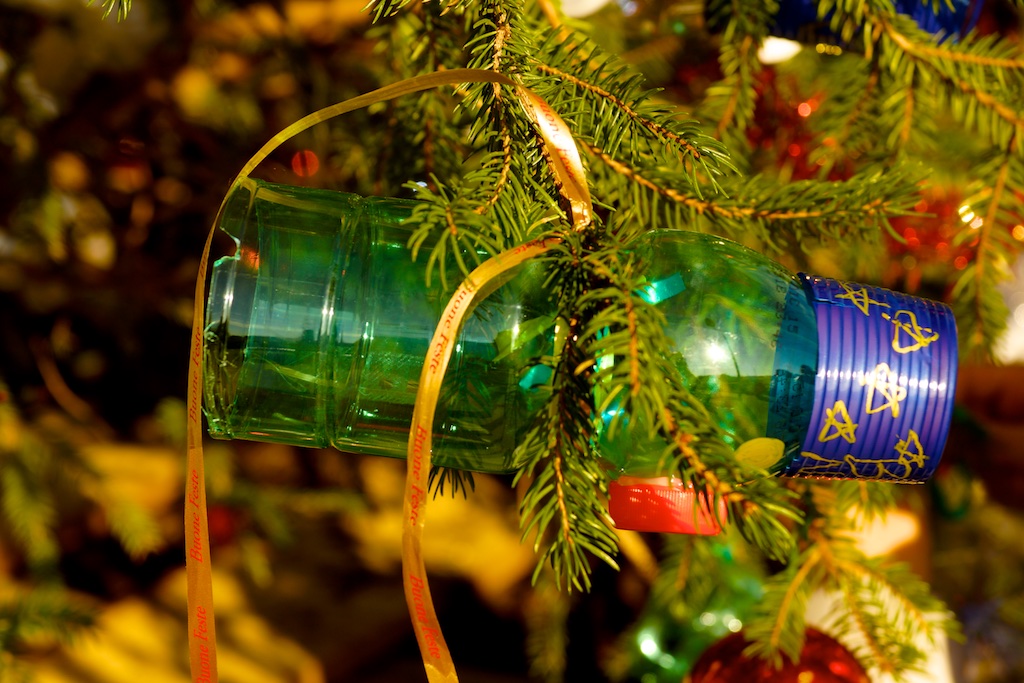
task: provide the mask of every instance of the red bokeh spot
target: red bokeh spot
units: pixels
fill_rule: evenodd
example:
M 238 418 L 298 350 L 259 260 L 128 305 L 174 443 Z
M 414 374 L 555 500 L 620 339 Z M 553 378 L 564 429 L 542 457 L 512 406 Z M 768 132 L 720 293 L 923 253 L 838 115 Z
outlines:
M 294 173 L 301 177 L 309 177 L 314 175 L 318 172 L 320 164 L 318 157 L 312 150 L 302 150 L 294 154 L 291 161 L 291 166 Z

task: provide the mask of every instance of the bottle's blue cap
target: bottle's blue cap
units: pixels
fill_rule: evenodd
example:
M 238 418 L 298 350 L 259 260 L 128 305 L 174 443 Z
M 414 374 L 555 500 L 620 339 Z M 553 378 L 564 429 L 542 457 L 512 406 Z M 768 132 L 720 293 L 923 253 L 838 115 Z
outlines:
M 789 476 L 876 480 L 913 483 L 926 481 L 936 470 L 945 445 L 952 416 L 957 367 L 957 331 L 952 311 L 946 305 L 880 288 L 800 274 L 817 316 L 819 359 L 815 381 L 814 406 L 801 453 L 788 462 L 782 473 Z

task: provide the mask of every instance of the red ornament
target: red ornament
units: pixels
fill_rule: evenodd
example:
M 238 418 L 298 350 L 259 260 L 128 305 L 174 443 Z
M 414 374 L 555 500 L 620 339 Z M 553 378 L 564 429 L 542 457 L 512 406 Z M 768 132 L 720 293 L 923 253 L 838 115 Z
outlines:
M 222 505 L 213 504 L 208 507 L 208 531 L 211 544 L 215 546 L 228 544 L 235 540 L 240 525 L 236 513 L 232 508 Z
M 293 156 L 291 162 L 292 169 L 295 174 L 301 177 L 310 177 L 314 175 L 318 172 L 320 166 L 320 162 L 317 156 L 312 150 L 307 149 L 296 152 Z
M 689 683 L 871 683 L 863 667 L 845 647 L 833 638 L 819 631 L 808 628 L 806 634 L 806 639 L 798 664 L 785 659 L 782 669 L 775 669 L 771 662 L 744 656 L 743 651 L 749 644 L 741 633 L 731 635 L 718 642 L 703 653 L 684 682 Z

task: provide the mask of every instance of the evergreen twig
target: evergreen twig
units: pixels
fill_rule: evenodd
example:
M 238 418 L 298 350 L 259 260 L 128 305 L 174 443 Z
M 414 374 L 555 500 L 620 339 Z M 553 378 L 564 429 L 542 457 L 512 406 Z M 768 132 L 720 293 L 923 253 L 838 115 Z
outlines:
M 122 21 L 126 20 L 132 6 L 132 0 L 101 0 L 101 6 L 103 9 L 103 18 L 106 19 L 116 8 L 117 12 L 117 21 Z M 87 4 L 92 5 L 95 0 L 87 0 Z

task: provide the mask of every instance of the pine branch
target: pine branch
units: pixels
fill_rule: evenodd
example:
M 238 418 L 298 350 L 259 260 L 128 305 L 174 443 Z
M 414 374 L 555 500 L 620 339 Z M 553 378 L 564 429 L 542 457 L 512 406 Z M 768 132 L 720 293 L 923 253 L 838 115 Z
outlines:
M 1024 58 L 982 53 L 982 49 L 996 46 L 994 37 L 973 39 L 973 48 L 980 52 L 972 52 L 972 39 L 966 38 L 967 46 L 963 42 L 938 45 L 923 44 L 912 39 L 891 21 L 882 21 L 881 24 L 886 35 L 907 54 L 925 60 L 940 60 L 963 63 L 996 69 L 1024 69 Z M 999 47 L 1005 50 L 1005 45 Z
M 35 667 L 31 658 L 21 657 L 27 646 L 52 643 L 73 644 L 78 637 L 88 632 L 95 622 L 96 611 L 93 606 L 54 587 L 40 588 L 12 585 L 8 585 L 0 601 L 0 680 L 4 683 L 33 683 Z M 8 597 L 13 589 L 14 597 Z
M 435 497 L 445 495 L 445 486 L 449 488 L 453 497 L 461 491 L 465 499 L 470 490 L 475 490 L 475 480 L 472 472 L 458 469 L 433 466 L 428 477 L 428 490 L 432 490 Z
M 844 583 L 841 589 L 843 604 L 847 612 L 851 630 L 856 630 L 863 643 L 862 649 L 866 650 L 870 661 L 874 662 L 881 673 L 890 675 L 894 673 L 892 662 L 893 658 L 889 656 L 888 649 L 878 638 L 874 626 L 868 619 L 884 613 L 884 606 L 869 610 L 862 600 L 858 600 L 858 595 L 849 585 Z
M 707 89 L 701 111 L 702 117 L 717 122 L 714 136 L 728 143 L 729 148 L 738 153 L 746 151 L 748 146 L 745 133 L 753 121 L 757 94 L 756 88 L 758 75 L 763 68 L 756 54 L 768 31 L 768 27 L 779 7 L 775 0 L 715 0 L 708 3 L 708 14 L 712 25 L 725 26 L 720 38 L 719 63 L 724 78 Z
M 664 125 L 642 115 L 629 103 L 624 101 L 619 97 L 601 87 L 553 67 L 542 64 L 537 67 L 539 72 L 553 76 L 558 79 L 570 84 L 579 90 L 606 101 L 618 108 L 627 116 L 630 121 L 645 128 L 649 133 L 662 139 L 666 142 L 676 146 L 683 155 L 699 163 L 702 157 L 701 151 L 681 135 L 669 129 Z
M 882 482 L 850 480 L 833 482 L 832 488 L 835 495 L 835 508 L 841 510 L 855 511 L 858 525 L 869 523 L 873 520 L 884 517 L 885 513 L 895 506 L 898 489 L 890 484 Z
M 421 201 L 410 223 L 417 228 L 409 244 L 414 257 L 426 248 L 430 250 L 426 263 L 427 282 L 438 276 L 445 291 L 449 288 L 452 265 L 457 269 L 457 276 L 464 276 L 487 255 L 492 255 L 532 237 L 558 210 L 556 184 L 542 153 L 543 144 L 528 113 L 520 106 L 511 106 L 517 96 L 500 84 L 471 84 L 460 90 L 457 114 L 470 124 L 466 132 L 457 120 L 444 128 L 466 133 L 460 144 L 462 158 L 474 158 L 472 167 L 451 163 L 444 175 L 431 178 L 431 186 L 408 184 Z M 503 71 L 512 78 L 519 78 L 537 48 L 534 29 L 519 0 L 493 0 L 479 4 L 477 18 L 467 19 L 475 28 L 466 45 L 470 67 Z
M 1011 277 L 1009 266 L 1011 256 L 1019 248 L 999 226 L 1006 222 L 1003 212 L 1012 213 L 1016 211 L 1016 193 L 1024 188 L 1024 165 L 1017 154 L 1015 137 L 1010 150 L 994 157 L 977 169 L 984 198 L 982 202 L 967 202 L 979 207 L 987 205 L 984 217 L 979 217 L 964 227 L 958 239 L 961 243 L 967 240 L 976 240 L 975 260 L 962 272 L 952 292 L 961 330 L 961 345 L 967 356 L 982 360 L 991 360 L 994 345 L 1005 328 L 1008 313 L 1005 302 L 998 290 L 999 285 Z
M 765 584 L 765 594 L 754 614 L 745 627 L 745 636 L 753 642 L 748 649 L 748 654 L 769 660 L 778 668 L 781 664 L 783 655 L 795 661 L 803 647 L 807 605 L 812 593 L 821 583 L 824 577 L 820 547 L 812 546 L 791 561 L 785 570 L 771 577 Z
M 844 56 L 837 60 L 828 60 L 835 68 L 824 70 L 824 77 L 834 89 L 824 101 L 816 114 L 817 130 L 824 131 L 822 145 L 814 147 L 808 160 L 820 166 L 820 177 L 827 177 L 830 172 L 842 163 L 877 152 L 877 141 L 880 136 L 876 104 L 876 93 L 880 86 L 880 71 L 865 61 L 854 56 Z M 809 60 L 801 60 L 801 64 L 810 69 Z
M 536 140 L 538 136 L 533 122 L 517 101 L 519 95 L 506 86 L 496 83 L 470 85 L 462 107 L 474 118 L 468 137 L 477 147 L 490 153 L 483 163 L 499 169 L 489 187 L 491 194 L 476 210 L 481 214 L 495 206 L 510 184 L 517 186 L 503 209 L 507 211 L 536 190 L 521 182 L 525 178 L 543 177 L 549 174 L 540 152 L 540 146 L 524 145 L 522 141 Z M 521 0 L 490 0 L 481 4 L 479 16 L 474 25 L 476 36 L 466 44 L 471 54 L 470 67 L 502 72 L 514 80 L 520 80 L 532 58 L 531 54 L 535 49 L 536 25 L 527 17 Z
M 493 256 L 515 244 L 523 242 L 545 222 L 550 205 L 537 200 L 538 188 L 523 185 L 518 178 L 512 177 L 508 179 L 498 201 L 489 204 L 493 188 L 500 177 L 502 165 L 498 155 L 488 155 L 482 161 L 479 169 L 468 173 L 458 184 L 449 187 L 438 181 L 435 190 L 414 186 L 420 199 L 409 221 L 415 228 L 409 242 L 412 258 L 417 259 L 421 251 L 429 250 L 426 262 L 426 283 L 429 287 L 436 273 L 442 290 L 448 292 L 454 284 L 450 279 L 451 261 L 457 266 L 456 281 L 460 281 L 487 256 Z
M 630 192 L 628 185 L 622 189 L 623 205 L 627 205 L 638 221 L 651 229 L 685 227 L 692 229 L 703 220 L 710 231 L 743 238 L 752 234 L 778 252 L 790 239 L 798 243 L 808 237 L 875 240 L 881 230 L 891 230 L 887 218 L 906 214 L 916 200 L 916 187 L 913 177 L 906 172 L 894 169 L 867 172 L 842 183 L 824 181 L 801 181 L 781 185 L 761 177 L 749 178 L 741 184 L 723 186 L 729 194 L 713 200 L 704 200 L 675 189 L 676 175 L 655 169 L 644 173 L 614 158 L 596 145 L 585 144 L 585 149 L 619 178 L 596 171 L 602 181 L 623 180 L 640 188 L 640 192 Z M 652 194 L 667 201 L 667 206 L 654 203 Z M 673 205 L 686 209 L 681 213 L 673 211 Z
M 1024 82 L 1024 61 L 1014 47 L 990 37 L 967 36 L 957 43 L 935 44 L 935 38 L 922 32 L 909 17 L 895 14 L 890 6 L 867 1 L 862 5 L 840 3 L 839 19 L 849 25 L 855 23 L 862 11 L 864 35 L 877 35 L 875 46 L 879 54 L 879 61 L 895 80 L 911 83 L 911 72 L 919 72 L 921 87 L 939 87 L 950 104 L 957 119 L 973 128 L 977 122 L 978 130 L 999 144 L 1005 144 L 1013 129 L 1021 124 L 1021 116 L 1011 104 L 1019 98 L 1020 87 Z M 979 115 L 986 110 L 991 115 L 983 118 Z M 859 14 L 848 14 L 856 9 Z
M 551 683 L 563 683 L 566 666 L 566 656 L 568 641 L 568 618 L 571 605 L 569 596 L 558 590 L 558 585 L 550 571 L 543 571 L 536 580 L 533 591 L 528 599 L 525 610 L 526 640 L 525 648 L 527 653 L 531 678 Z
M 738 118 L 740 124 L 737 128 L 744 129 L 743 123 L 749 122 L 752 118 L 754 96 L 752 84 L 758 70 L 749 67 L 753 61 L 751 56 L 754 51 L 754 39 L 749 35 L 745 35 L 735 49 L 735 55 L 730 54 L 728 47 L 722 51 L 722 63 L 726 65 L 726 76 L 724 86 L 728 88 L 729 94 L 715 131 L 716 137 L 723 138 L 732 129 Z M 739 106 L 742 100 L 743 106 Z
M 112 500 L 105 507 L 107 522 L 111 532 L 131 558 L 138 560 L 163 547 L 164 539 L 159 526 L 153 516 L 133 502 L 124 499 L 120 500 Z
M 607 513 L 597 496 L 603 482 L 603 476 L 590 452 L 586 433 L 580 431 L 581 424 L 586 424 L 579 401 L 585 399 L 581 391 L 573 398 L 566 386 L 570 372 L 561 363 L 556 372 L 555 393 L 521 447 L 524 462 L 515 481 L 530 480 L 520 508 L 524 537 L 536 534 L 535 550 L 544 547 L 534 578 L 548 560 L 560 584 L 580 590 L 590 590 L 588 553 L 617 568 L 614 558 L 616 546 Z
M 22 444 L 29 452 L 22 451 L 16 454 L 6 454 L 0 464 L 0 491 L 2 495 L 0 506 L 4 520 L 11 531 L 14 539 L 25 553 L 29 563 L 35 570 L 48 573 L 56 566 L 59 550 L 54 529 L 57 517 L 53 495 L 44 485 L 39 471 L 46 470 L 49 459 L 47 451 L 39 442 L 23 434 Z
M 827 627 L 837 637 L 862 643 L 855 654 L 879 670 L 899 678 L 919 665 L 925 657 L 915 641 L 919 633 L 933 639 L 939 630 L 955 635 L 958 627 L 944 604 L 930 593 L 927 584 L 912 574 L 905 565 L 881 559 L 868 559 L 854 544 L 848 535 L 863 512 L 851 517 L 848 506 L 854 482 L 845 482 L 836 490 L 832 484 L 805 484 L 807 495 L 803 498 L 812 522 L 807 526 L 801 553 L 784 571 L 767 582 L 765 597 L 745 631 L 754 642 L 748 651 L 777 663 L 783 655 L 795 660 L 803 644 L 803 616 L 809 596 L 816 590 L 832 591 L 839 596 L 843 609 L 834 610 Z M 870 491 L 861 494 L 870 501 Z
M 550 37 L 535 53 L 546 55 L 544 60 L 535 58 L 534 67 L 540 78 L 533 76 L 527 83 L 563 115 L 579 141 L 598 144 L 610 155 L 623 155 L 630 164 L 656 163 L 678 169 L 680 179 L 699 197 L 706 191 L 718 193 L 718 179 L 735 171 L 729 156 L 721 143 L 703 133 L 699 125 L 691 120 L 681 120 L 679 112 L 655 100 L 655 92 L 645 88 L 643 78 L 582 36 L 575 34 L 562 43 Z M 565 48 L 570 40 L 573 49 Z
M 678 535 L 666 535 L 659 565 L 659 572 L 652 586 L 649 600 L 650 608 L 656 612 L 672 614 L 675 619 L 684 623 L 690 618 L 698 617 L 718 590 L 721 580 L 738 566 L 758 568 L 758 559 L 752 556 L 749 548 L 734 538 L 707 537 Z
M 116 7 L 117 13 L 117 21 L 120 22 L 126 20 L 128 15 L 131 10 L 132 0 L 101 0 L 101 6 L 103 9 L 103 18 L 106 19 L 113 11 Z M 91 6 L 95 0 L 86 0 L 86 5 Z
M 411 96 L 400 98 L 389 105 L 392 113 L 388 120 L 388 156 L 387 177 L 397 187 L 388 189 L 393 194 L 399 186 L 412 181 L 427 184 L 458 177 L 465 161 L 472 152 L 463 133 L 468 121 L 459 119 L 457 106 L 462 98 L 461 90 L 433 89 Z M 466 67 L 467 56 L 464 47 L 471 36 L 464 17 L 459 13 L 444 14 L 435 3 L 417 3 L 405 11 L 401 12 L 381 23 L 373 33 L 382 40 L 391 67 L 386 78 L 389 82 L 449 68 Z
M 515 64 L 510 65 L 506 52 L 506 46 L 510 39 L 513 31 L 508 12 L 498 3 L 489 4 L 490 16 L 485 12 L 477 25 L 478 28 L 490 28 L 491 32 L 483 31 L 480 41 L 490 43 L 478 52 L 476 63 L 471 62 L 472 67 L 481 68 L 486 62 L 492 71 L 507 73 L 510 67 L 515 68 Z M 509 122 L 508 103 L 504 97 L 501 83 L 491 83 L 492 105 L 486 108 L 496 122 L 501 149 L 501 165 L 493 191 L 486 204 L 478 208 L 478 212 L 482 213 L 496 202 L 507 184 L 513 162 L 512 139 Z
M 735 462 L 724 458 L 716 463 L 712 458 L 715 454 L 722 458 L 722 450 L 718 444 L 708 444 L 707 439 L 695 442 L 692 435 L 681 428 L 668 409 L 663 416 L 663 427 L 675 451 L 672 471 L 678 471 L 681 479 L 697 491 L 710 491 L 705 506 L 708 511 L 716 510 L 719 498 L 725 500 L 729 507 L 731 519 L 745 539 L 749 541 L 770 558 L 780 560 L 788 556 L 794 542 L 786 523 L 800 520 L 799 512 L 790 504 L 788 492 L 777 480 L 753 471 L 746 471 Z M 712 448 L 694 448 L 707 444 Z
M 0 404 L 0 432 L 11 435 L 10 443 L 16 445 L 16 450 L 7 450 L 0 445 L 0 518 L 23 553 L 36 578 L 60 583 L 56 573 L 60 550 L 56 533 L 62 508 L 68 507 L 66 490 L 77 491 L 104 513 L 110 531 L 132 558 L 140 558 L 163 545 L 163 537 L 153 517 L 133 502 L 111 493 L 107 477 L 93 467 L 81 456 L 76 444 L 65 441 L 63 436 L 39 431 L 24 422 L 10 401 Z M 0 393 L 6 393 L 6 387 L 0 381 Z
M 792 541 L 783 520 L 799 517 L 779 481 L 740 465 L 733 457 L 711 415 L 689 391 L 665 350 L 673 347 L 664 330 L 664 320 L 658 308 L 639 296 L 643 266 L 634 256 L 622 257 L 626 244 L 635 235 L 625 227 L 606 244 L 580 259 L 592 272 L 591 287 L 580 303 L 591 311 L 578 337 L 586 350 L 586 369 L 597 368 L 592 377 L 596 399 L 595 415 L 615 414 L 605 428 L 608 440 L 624 425 L 639 443 L 657 436 L 664 442 L 662 473 L 678 476 L 684 484 L 707 494 L 706 506 L 713 511 L 719 500 L 725 500 L 741 533 L 769 557 L 787 557 Z M 615 359 L 608 365 L 598 359 Z
M 612 238 L 609 244 L 586 245 L 576 234 L 566 235 L 550 261 L 552 289 L 560 293 L 560 322 L 565 336 L 556 362 L 552 396 L 516 456 L 523 464 L 518 478 L 528 478 L 530 482 L 521 504 L 525 535 L 536 533 L 535 547 L 545 546 L 541 561 L 550 560 L 556 576 L 577 588 L 589 587 L 589 570 L 582 549 L 611 564 L 615 543 L 604 508 L 596 494 L 605 490 L 606 473 L 598 466 L 590 445 L 597 442 L 592 415 L 620 415 L 602 428 L 610 435 L 624 427 L 639 438 L 665 438 L 664 473 L 677 473 L 684 483 L 707 493 L 707 507 L 714 508 L 720 498 L 728 504 L 740 531 L 770 557 L 787 557 L 792 541 L 783 519 L 798 517 L 779 481 L 737 463 L 698 401 L 684 389 L 677 370 L 662 351 L 668 347 L 660 311 L 637 295 L 640 271 L 634 258 L 623 258 L 622 244 Z M 616 359 L 609 365 L 600 359 Z
M 373 22 L 378 22 L 385 18 L 391 17 L 396 15 L 414 0 L 370 0 L 364 8 L 364 10 L 370 10 Z
M 72 598 L 61 590 L 48 589 L 20 589 L 17 598 L 0 604 L 0 652 L 12 650 L 18 642 L 28 639 L 46 638 L 65 643 L 71 642 L 83 630 L 93 625 L 95 618 L 95 610 Z
M 821 5 L 820 12 L 836 11 L 833 24 L 846 35 L 861 31 L 867 48 L 863 63 L 870 66 L 878 88 L 876 96 L 862 104 L 843 99 L 842 90 L 860 94 L 861 90 L 842 67 L 856 58 L 847 54 L 835 63 L 841 67 L 827 72 L 832 95 L 826 99 L 818 126 L 826 143 L 812 158 L 826 162 L 822 170 L 851 155 L 869 155 L 884 163 L 902 153 L 948 157 L 948 132 L 935 123 L 949 119 L 993 148 L 996 156 L 964 172 L 978 180 L 965 204 L 974 207 L 979 217 L 958 236 L 955 243 L 974 245 L 976 260 L 960 273 L 952 294 L 962 331 L 963 352 L 979 360 L 991 360 L 994 344 L 1005 327 L 1007 312 L 997 288 L 1004 280 L 1020 245 L 1008 238 L 1008 227 L 1018 222 L 1007 199 L 1020 189 L 1021 178 L 1012 171 L 1019 155 L 1018 133 L 1024 121 L 1017 105 L 1024 83 L 1024 63 L 1018 46 L 992 36 L 969 35 L 956 42 L 936 43 L 936 38 L 921 31 L 910 18 L 894 13 L 889 5 L 871 0 L 827 1 Z M 873 116 L 866 120 L 859 116 L 861 108 L 874 107 Z M 880 148 L 873 142 L 882 135 L 888 144 Z M 838 128 L 842 135 L 828 137 Z M 854 121 L 850 128 L 843 121 Z
M 856 654 L 872 663 L 875 669 L 900 679 L 907 673 L 920 670 L 927 657 L 915 641 L 918 634 L 927 634 L 931 643 L 940 629 L 957 638 L 959 632 L 955 621 L 942 602 L 931 595 L 927 585 L 902 564 L 886 564 L 882 561 L 865 558 L 851 546 L 843 550 L 848 557 L 838 557 L 832 571 L 846 609 L 835 613 L 830 626 L 840 637 L 852 638 L 864 644 Z
M 587 553 L 615 567 L 616 539 L 600 495 L 607 492 L 606 477 L 592 451 L 595 435 L 591 416 L 594 410 L 587 368 L 589 364 L 579 341 L 582 323 L 588 311 L 580 304 L 581 295 L 589 289 L 592 274 L 582 267 L 584 248 L 578 233 L 566 234 L 552 255 L 552 289 L 560 293 L 558 326 L 565 328 L 561 355 L 555 361 L 552 393 L 517 452 L 517 461 L 522 463 L 515 482 L 528 482 L 520 507 L 524 539 L 533 533 L 535 550 L 545 547 L 534 575 L 535 581 L 545 562 L 550 561 L 558 585 L 583 590 L 590 588 L 590 569 Z

